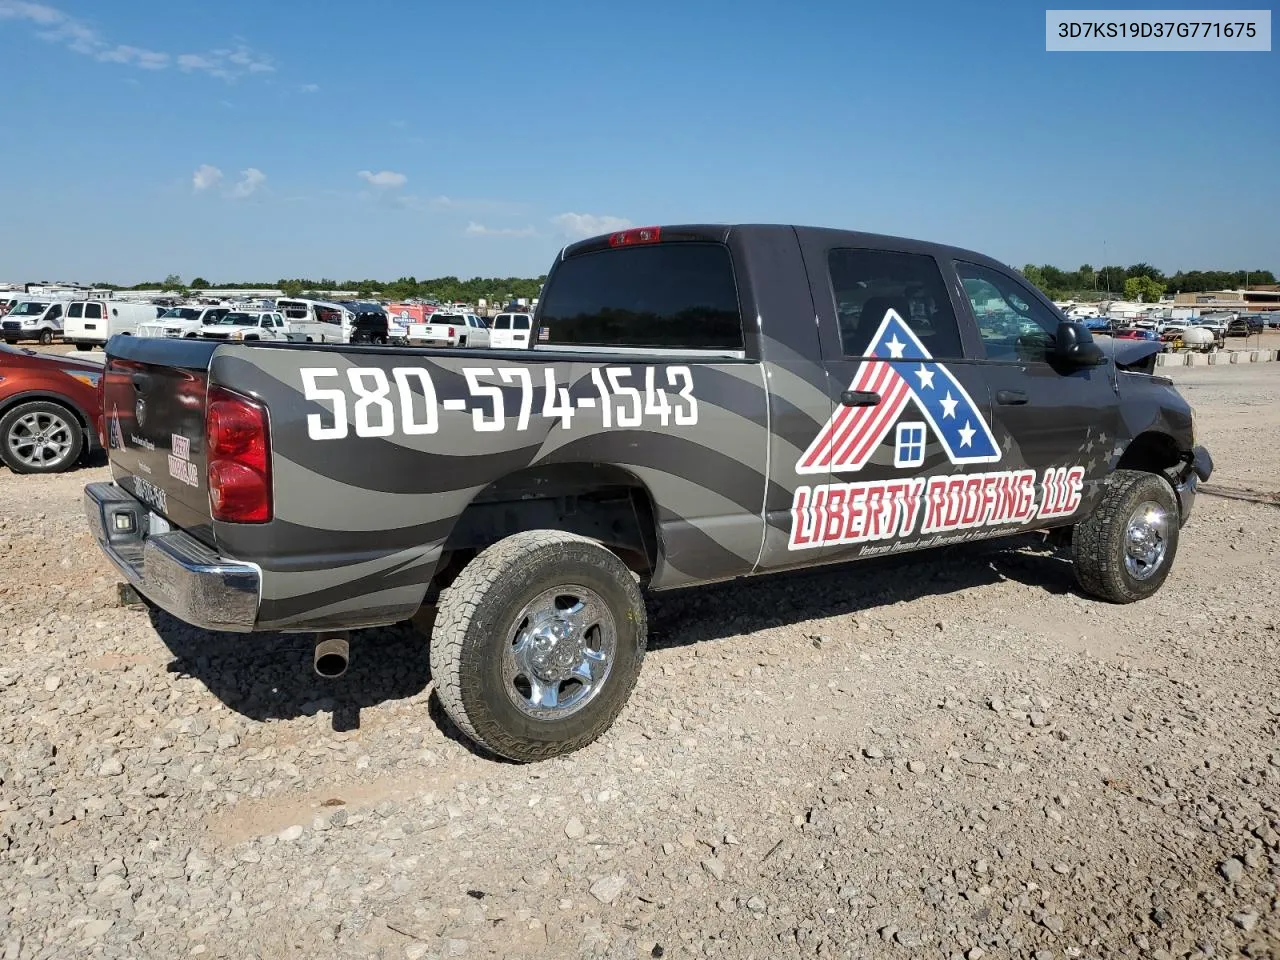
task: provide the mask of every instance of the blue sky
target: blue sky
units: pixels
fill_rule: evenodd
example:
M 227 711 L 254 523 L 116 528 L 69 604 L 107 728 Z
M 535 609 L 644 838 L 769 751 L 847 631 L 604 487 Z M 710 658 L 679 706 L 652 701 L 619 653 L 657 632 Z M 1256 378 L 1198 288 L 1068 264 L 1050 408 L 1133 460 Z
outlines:
M 625 223 L 767 221 L 841 226 L 957 243 L 1014 263 L 1102 264 L 1149 261 L 1164 269 L 1280 267 L 1280 53 L 1045 53 L 1045 5 L 651 0 L 641 3 L 499 0 L 339 3 L 155 0 L 0 2 L 0 278 L 132 282 L 175 274 L 212 280 L 541 274 L 564 242 Z

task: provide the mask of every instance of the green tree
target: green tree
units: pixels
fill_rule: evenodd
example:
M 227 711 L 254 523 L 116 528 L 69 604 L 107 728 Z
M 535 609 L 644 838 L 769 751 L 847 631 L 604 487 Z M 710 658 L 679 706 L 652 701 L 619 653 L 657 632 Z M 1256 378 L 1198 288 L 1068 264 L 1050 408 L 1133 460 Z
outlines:
M 1140 275 L 1127 278 L 1124 285 L 1124 295 L 1127 300 L 1153 303 L 1159 300 L 1165 289 L 1164 285 L 1145 275 Z
M 185 289 L 180 275 L 176 274 L 168 274 L 161 284 L 160 289 L 164 291 L 181 291 Z
M 190 286 L 192 290 L 204 290 L 209 289 L 210 285 L 209 282 L 202 277 L 197 277 L 192 280 Z
M 303 293 L 307 286 L 307 282 L 299 279 L 282 279 L 277 282 L 277 286 L 286 297 L 299 297 Z

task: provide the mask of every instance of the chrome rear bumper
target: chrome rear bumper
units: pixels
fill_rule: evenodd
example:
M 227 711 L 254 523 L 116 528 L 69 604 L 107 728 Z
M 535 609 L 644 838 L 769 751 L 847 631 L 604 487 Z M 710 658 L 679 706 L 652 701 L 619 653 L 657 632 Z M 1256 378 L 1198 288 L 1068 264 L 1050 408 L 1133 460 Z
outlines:
M 89 525 L 101 548 L 133 587 L 157 605 L 187 623 L 210 630 L 248 632 L 253 630 L 257 619 L 261 589 L 261 570 L 256 565 L 222 558 L 204 544 L 179 529 L 151 533 L 168 525 L 121 487 L 111 483 L 93 483 L 85 487 L 83 502 Z

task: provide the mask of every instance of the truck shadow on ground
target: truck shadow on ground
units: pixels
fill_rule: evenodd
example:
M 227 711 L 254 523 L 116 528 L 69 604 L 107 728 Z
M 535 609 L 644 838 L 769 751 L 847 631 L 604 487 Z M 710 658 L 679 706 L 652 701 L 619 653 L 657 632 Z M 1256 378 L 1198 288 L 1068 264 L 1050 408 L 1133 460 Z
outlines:
M 1042 538 L 1027 536 L 1004 541 L 965 545 L 914 556 L 904 555 L 650 596 L 650 650 L 659 650 L 718 640 L 770 627 L 841 615 L 853 615 L 879 607 L 1011 580 L 1057 594 L 1076 591 L 1071 565 L 1065 554 L 1046 547 Z M 342 679 L 328 680 L 316 676 L 312 669 L 313 637 L 308 634 L 227 634 L 195 629 L 157 608 L 148 607 L 153 629 L 173 654 L 169 672 L 194 677 L 229 708 L 253 720 L 289 719 L 331 712 L 335 731 L 359 729 L 362 708 L 419 695 L 431 681 L 427 636 L 409 624 L 352 633 L 350 667 Z M 475 752 L 475 747 L 452 726 L 433 693 L 428 704 L 429 715 L 445 735 Z

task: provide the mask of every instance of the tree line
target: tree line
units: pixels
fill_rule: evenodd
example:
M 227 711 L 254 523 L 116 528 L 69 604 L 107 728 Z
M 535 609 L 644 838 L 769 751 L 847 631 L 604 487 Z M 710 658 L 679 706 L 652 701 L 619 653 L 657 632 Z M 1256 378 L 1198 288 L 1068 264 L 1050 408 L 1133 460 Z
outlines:
M 389 282 L 370 279 L 339 281 L 333 279 L 287 278 L 267 281 L 211 282 L 202 277 L 194 277 L 188 284 L 180 275 L 170 274 L 164 280 L 145 282 L 126 287 L 107 283 L 95 284 L 96 287 L 118 291 L 156 289 L 183 295 L 194 292 L 240 289 L 279 289 L 287 296 L 296 297 L 318 292 L 339 290 L 348 291 L 360 298 L 378 297 L 391 300 L 430 299 L 445 302 L 473 303 L 480 299 L 490 302 L 506 302 L 510 299 L 537 297 L 546 278 L 485 278 L 477 277 L 465 280 L 452 276 L 423 280 L 410 276 Z
M 1097 269 L 1086 263 L 1074 271 L 1065 271 L 1054 266 L 1028 264 L 1021 268 L 1022 275 L 1052 299 L 1096 300 L 1111 296 L 1153 302 L 1165 293 L 1200 293 L 1217 290 L 1244 288 L 1246 284 L 1276 284 L 1275 276 L 1271 270 L 1201 271 L 1181 271 L 1167 276 L 1151 264 L 1140 263 L 1129 266 L 1105 266 Z

